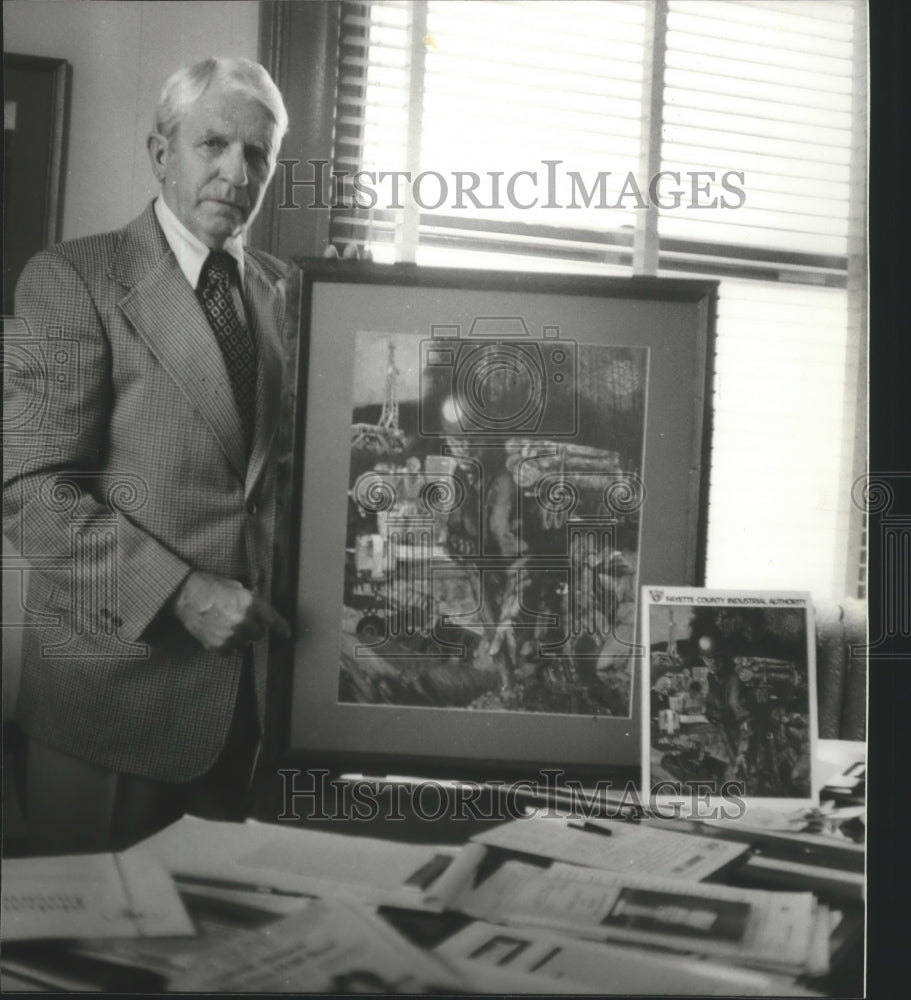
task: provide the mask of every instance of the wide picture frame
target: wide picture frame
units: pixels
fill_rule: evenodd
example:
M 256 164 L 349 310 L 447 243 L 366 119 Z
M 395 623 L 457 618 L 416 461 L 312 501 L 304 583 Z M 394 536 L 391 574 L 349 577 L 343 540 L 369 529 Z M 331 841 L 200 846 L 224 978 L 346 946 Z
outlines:
M 287 707 L 288 754 L 371 773 L 445 774 L 488 778 L 538 774 L 546 766 L 583 779 L 638 778 L 641 759 L 642 650 L 637 641 L 639 584 L 700 585 L 704 576 L 707 475 L 716 282 L 475 271 L 305 259 L 294 279 L 290 325 L 297 330 L 297 376 L 286 457 L 289 473 L 279 516 L 285 539 L 276 582 L 280 605 L 295 619 L 280 707 Z

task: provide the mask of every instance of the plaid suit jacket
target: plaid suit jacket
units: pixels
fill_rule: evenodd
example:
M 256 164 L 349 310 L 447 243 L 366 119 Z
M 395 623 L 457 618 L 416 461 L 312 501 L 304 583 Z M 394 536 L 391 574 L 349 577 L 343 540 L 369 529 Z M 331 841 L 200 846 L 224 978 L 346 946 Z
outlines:
M 17 719 L 35 739 L 111 769 L 171 781 L 186 781 L 206 771 L 218 756 L 230 724 L 243 656 L 207 653 L 165 607 L 192 568 L 230 577 L 269 597 L 275 494 L 270 461 L 278 414 L 282 369 L 283 271 L 280 262 L 254 249 L 245 251 L 244 301 L 259 355 L 254 439 L 249 459 L 223 358 L 201 307 L 167 243 L 150 206 L 122 231 L 61 243 L 31 259 L 17 286 L 16 313 L 27 325 L 17 346 L 21 363 L 7 366 L 6 406 L 18 415 L 14 432 L 6 428 L 4 456 L 4 529 L 31 564 Z M 262 721 L 266 668 L 265 640 L 254 645 L 256 687 Z

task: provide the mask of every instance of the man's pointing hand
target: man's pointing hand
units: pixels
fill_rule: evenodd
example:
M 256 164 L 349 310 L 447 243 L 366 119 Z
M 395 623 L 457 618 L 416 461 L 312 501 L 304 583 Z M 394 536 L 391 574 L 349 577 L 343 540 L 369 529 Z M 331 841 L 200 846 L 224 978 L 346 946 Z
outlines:
M 266 602 L 234 580 L 195 570 L 186 579 L 172 601 L 172 611 L 185 627 L 206 649 L 227 655 L 261 638 L 271 629 L 283 638 L 290 638 L 291 631 L 287 622 Z

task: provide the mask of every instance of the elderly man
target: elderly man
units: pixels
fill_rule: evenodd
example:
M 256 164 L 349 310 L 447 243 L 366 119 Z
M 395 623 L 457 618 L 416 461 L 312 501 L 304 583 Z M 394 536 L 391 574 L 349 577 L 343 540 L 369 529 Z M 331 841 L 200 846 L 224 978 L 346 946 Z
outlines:
M 39 853 L 116 849 L 141 838 L 187 811 L 218 818 L 242 816 L 260 741 L 266 678 L 266 634 L 288 634 L 288 626 L 268 603 L 274 505 L 271 461 L 282 369 L 282 265 L 242 242 L 272 176 L 288 119 L 280 93 L 264 68 L 245 59 L 210 59 L 173 74 L 163 88 L 147 150 L 162 194 L 121 231 L 58 244 L 29 261 L 17 287 L 16 312 L 52 363 L 46 370 L 17 369 L 5 390 L 17 413 L 41 412 L 33 432 L 8 436 L 5 452 L 4 528 L 32 565 L 17 718 L 29 736 L 27 808 L 31 848 Z

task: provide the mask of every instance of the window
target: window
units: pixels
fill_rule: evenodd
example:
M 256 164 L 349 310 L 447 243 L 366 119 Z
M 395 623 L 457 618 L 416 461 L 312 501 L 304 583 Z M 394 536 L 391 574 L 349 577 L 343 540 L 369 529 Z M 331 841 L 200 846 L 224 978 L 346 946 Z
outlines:
M 826 599 L 860 592 L 861 518 L 851 501 L 851 483 L 865 468 L 865 223 L 866 77 L 865 8 L 854 0 L 659 0 L 459 2 L 448 0 L 343 0 L 333 167 L 343 179 L 331 219 L 332 239 L 361 243 L 380 261 L 407 260 L 443 266 L 567 270 L 599 274 L 656 274 L 720 279 L 706 584 L 711 586 L 800 587 Z

